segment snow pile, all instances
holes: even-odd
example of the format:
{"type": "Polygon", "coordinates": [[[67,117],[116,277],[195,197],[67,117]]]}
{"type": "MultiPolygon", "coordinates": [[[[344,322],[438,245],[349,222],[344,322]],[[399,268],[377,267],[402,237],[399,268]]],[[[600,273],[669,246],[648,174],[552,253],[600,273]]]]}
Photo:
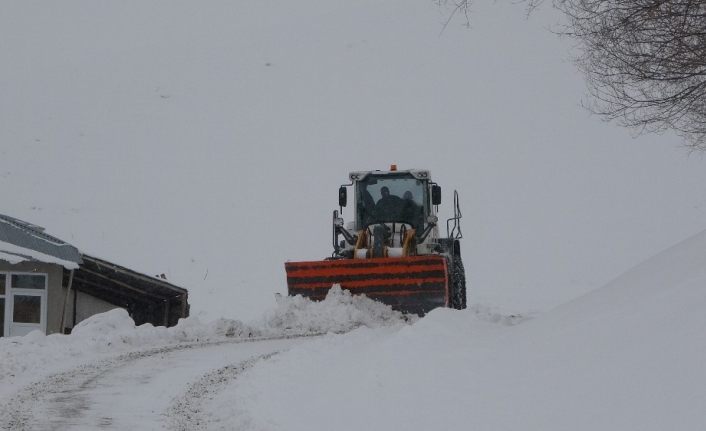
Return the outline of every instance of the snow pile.
{"type": "Polygon", "coordinates": [[[90,338],[91,337],[112,335],[124,333],[136,330],[134,321],[129,316],[126,310],[118,308],[110,311],[92,316],[78,323],[72,332],[74,336],[90,338]]]}
{"type": "Polygon", "coordinates": [[[73,336],[93,344],[107,347],[117,343],[137,347],[153,343],[157,340],[161,343],[201,342],[226,337],[266,337],[289,336],[347,332],[362,326],[373,328],[398,325],[417,318],[394,311],[390,307],[362,296],[355,296],[335,285],[323,301],[315,302],[299,296],[278,298],[276,307],[254,322],[246,324],[238,320],[220,318],[208,323],[203,323],[196,317],[181,319],[174,328],[156,327],[149,324],[136,326],[125,310],[117,309],[93,316],[79,323],[73,331],[73,336]]]}
{"type": "Polygon", "coordinates": [[[346,332],[362,326],[373,328],[402,325],[408,318],[386,306],[363,297],[355,297],[338,287],[333,289],[323,302],[312,302],[301,297],[281,298],[275,308],[264,317],[250,324],[230,319],[219,319],[205,324],[195,317],[180,320],[173,328],[157,327],[147,324],[137,326],[125,310],[119,308],[93,316],[77,324],[71,335],[54,334],[46,336],[37,331],[31,333],[24,337],[0,338],[0,387],[5,390],[34,378],[64,369],[102,356],[172,344],[213,342],[241,338],[290,336],[346,332]]]}
{"type": "Polygon", "coordinates": [[[706,367],[706,339],[703,335],[706,322],[706,231],[645,262],[603,288],[520,325],[509,325],[473,311],[436,310],[414,324],[390,333],[360,329],[340,337],[321,339],[299,346],[269,362],[250,370],[228,394],[231,410],[225,402],[219,405],[218,419],[232,425],[249,424],[252,429],[287,430],[335,429],[340,430],[438,429],[451,430],[623,430],[706,429],[706,367]]]}
{"type": "Polygon", "coordinates": [[[220,319],[207,323],[203,323],[196,317],[181,319],[175,327],[170,328],[158,327],[148,324],[137,326],[125,310],[120,308],[92,316],[76,325],[69,339],[76,339],[90,344],[95,348],[109,350],[115,345],[123,345],[136,348],[158,344],[169,344],[191,342],[206,342],[227,337],[239,337],[260,336],[259,331],[237,320],[225,319],[220,319]]]}
{"type": "Polygon", "coordinates": [[[347,332],[361,326],[372,328],[395,325],[410,320],[416,320],[415,316],[409,316],[393,310],[388,306],[363,296],[353,295],[336,284],[329,291],[324,302],[313,302],[299,295],[292,297],[278,297],[278,307],[273,311],[267,314],[258,326],[267,334],[292,333],[296,334],[333,332],[338,333],[347,332]]]}

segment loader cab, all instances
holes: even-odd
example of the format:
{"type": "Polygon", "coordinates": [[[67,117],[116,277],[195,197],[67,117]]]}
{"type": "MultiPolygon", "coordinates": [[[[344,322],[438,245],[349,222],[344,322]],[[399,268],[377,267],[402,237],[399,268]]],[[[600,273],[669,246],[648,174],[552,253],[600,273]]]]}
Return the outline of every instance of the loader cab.
{"type": "Polygon", "coordinates": [[[386,173],[371,173],[357,177],[354,173],[350,175],[355,184],[355,219],[356,229],[364,229],[371,225],[383,223],[406,223],[417,229],[422,229],[426,218],[430,211],[429,190],[429,181],[425,172],[421,175],[410,172],[400,172],[386,173]]]}

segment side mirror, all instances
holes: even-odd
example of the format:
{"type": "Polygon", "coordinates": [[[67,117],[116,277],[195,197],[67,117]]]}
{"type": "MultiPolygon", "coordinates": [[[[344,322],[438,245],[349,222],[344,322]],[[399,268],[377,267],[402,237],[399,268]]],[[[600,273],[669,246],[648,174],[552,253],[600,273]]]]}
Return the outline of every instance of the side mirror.
{"type": "Polygon", "coordinates": [[[437,185],[432,185],[431,195],[432,199],[432,205],[440,205],[441,201],[441,187],[437,185]]]}
{"type": "Polygon", "coordinates": [[[345,207],[347,203],[347,189],[345,186],[341,186],[338,193],[339,205],[341,207],[345,207]]]}

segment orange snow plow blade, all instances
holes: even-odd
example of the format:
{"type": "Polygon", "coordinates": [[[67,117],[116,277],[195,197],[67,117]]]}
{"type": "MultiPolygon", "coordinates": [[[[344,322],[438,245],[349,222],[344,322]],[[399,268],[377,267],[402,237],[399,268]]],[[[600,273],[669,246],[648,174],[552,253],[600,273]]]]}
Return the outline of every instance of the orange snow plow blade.
{"type": "Polygon", "coordinates": [[[313,300],[323,300],[333,284],[340,284],[344,290],[348,290],[353,294],[361,294],[389,305],[394,309],[405,312],[423,314],[435,308],[449,305],[447,260],[442,256],[428,255],[396,258],[346,259],[302,262],[285,262],[287,277],[289,296],[300,295],[313,300]]]}

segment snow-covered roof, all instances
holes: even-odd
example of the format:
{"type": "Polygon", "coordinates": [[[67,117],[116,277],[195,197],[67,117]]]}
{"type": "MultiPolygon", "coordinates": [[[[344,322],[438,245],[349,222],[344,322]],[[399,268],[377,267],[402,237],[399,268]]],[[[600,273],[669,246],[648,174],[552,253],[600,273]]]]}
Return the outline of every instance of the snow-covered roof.
{"type": "Polygon", "coordinates": [[[44,232],[44,228],[15,218],[0,214],[0,259],[14,264],[24,261],[35,261],[58,264],[68,269],[76,269],[82,261],[80,252],[76,247],[44,232]]]}

